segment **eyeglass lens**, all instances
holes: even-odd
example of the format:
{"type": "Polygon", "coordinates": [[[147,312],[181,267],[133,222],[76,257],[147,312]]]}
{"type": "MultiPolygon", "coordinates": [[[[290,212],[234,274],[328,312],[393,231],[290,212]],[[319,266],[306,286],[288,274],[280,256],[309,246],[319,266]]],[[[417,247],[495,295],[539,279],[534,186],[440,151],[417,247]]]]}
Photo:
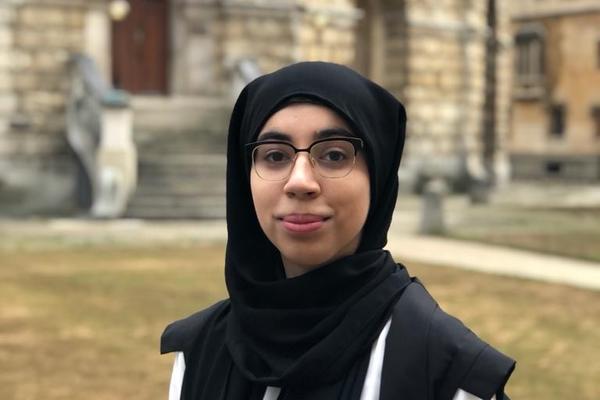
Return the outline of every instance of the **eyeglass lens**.
{"type": "MultiPolygon", "coordinates": [[[[344,140],[333,140],[316,143],[310,147],[310,152],[311,162],[321,176],[331,178],[336,178],[343,177],[349,174],[354,166],[355,158],[355,149],[351,142],[344,140]]],[[[291,172],[297,155],[293,146],[283,143],[266,143],[258,145],[254,150],[253,157],[255,170],[260,177],[267,180],[281,180],[287,178],[291,172]]]]}

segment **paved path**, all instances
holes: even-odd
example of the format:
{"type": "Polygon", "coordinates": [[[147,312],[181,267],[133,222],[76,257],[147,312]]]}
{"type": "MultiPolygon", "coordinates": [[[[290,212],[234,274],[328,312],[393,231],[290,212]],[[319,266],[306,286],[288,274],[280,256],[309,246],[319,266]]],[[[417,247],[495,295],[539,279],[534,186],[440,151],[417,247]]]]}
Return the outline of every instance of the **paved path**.
{"type": "Polygon", "coordinates": [[[401,234],[394,234],[389,237],[388,247],[398,259],[405,261],[413,261],[433,265],[447,266],[496,274],[564,284],[595,290],[600,290],[600,263],[596,263],[502,247],[436,237],[401,234]]]}
{"type": "MultiPolygon", "coordinates": [[[[407,263],[411,261],[434,265],[446,266],[497,274],[565,284],[600,291],[600,263],[595,263],[484,244],[411,234],[409,229],[392,228],[389,235],[388,247],[399,259],[407,263]]],[[[0,241],[5,242],[2,238],[12,238],[17,242],[40,242],[41,247],[50,238],[51,244],[56,242],[81,244],[98,243],[118,243],[128,245],[162,243],[201,243],[224,242],[226,235],[225,222],[221,220],[209,221],[157,221],[127,220],[104,221],[80,219],[18,220],[0,220],[0,241]]],[[[411,224],[405,224],[404,228],[411,224]]]]}

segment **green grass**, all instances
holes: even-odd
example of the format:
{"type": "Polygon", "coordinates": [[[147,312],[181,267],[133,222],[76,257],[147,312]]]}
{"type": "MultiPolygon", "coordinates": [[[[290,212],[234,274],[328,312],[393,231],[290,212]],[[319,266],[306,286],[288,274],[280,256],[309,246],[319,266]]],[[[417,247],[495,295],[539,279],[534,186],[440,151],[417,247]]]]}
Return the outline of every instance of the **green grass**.
{"type": "Polygon", "coordinates": [[[488,243],[568,257],[577,258],[596,262],[600,262],[600,209],[596,208],[570,209],[499,207],[475,207],[466,212],[462,218],[451,226],[448,233],[449,237],[488,243]]]}
{"type": "MultiPolygon", "coordinates": [[[[219,245],[151,246],[122,247],[105,245],[71,246],[63,244],[32,247],[24,245],[0,247],[0,399],[13,400],[46,399],[134,399],[138,400],[166,398],[172,357],[158,355],[159,337],[165,325],[225,296],[222,267],[223,247],[219,245]]],[[[507,388],[514,399],[598,399],[600,390],[595,381],[600,374],[600,293],[528,281],[498,277],[446,268],[412,265],[409,271],[421,277],[444,308],[459,317],[484,338],[518,360],[518,367],[507,388]]]]}

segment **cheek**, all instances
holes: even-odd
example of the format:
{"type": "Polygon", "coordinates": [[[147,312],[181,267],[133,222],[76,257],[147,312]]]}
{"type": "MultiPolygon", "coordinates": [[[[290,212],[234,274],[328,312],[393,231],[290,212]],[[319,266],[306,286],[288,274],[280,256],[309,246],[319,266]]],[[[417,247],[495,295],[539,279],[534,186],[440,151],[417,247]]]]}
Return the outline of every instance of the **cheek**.
{"type": "Polygon", "coordinates": [[[356,231],[362,229],[367,217],[370,203],[370,191],[368,178],[361,176],[353,178],[353,184],[341,189],[336,190],[335,193],[339,207],[337,207],[342,224],[341,225],[342,229],[347,230],[356,231]]]}
{"type": "Polygon", "coordinates": [[[255,172],[251,172],[250,187],[251,185],[251,192],[255,210],[260,225],[265,231],[265,225],[270,219],[271,212],[270,211],[274,205],[275,199],[274,201],[272,193],[273,189],[264,183],[266,182],[256,177],[255,172]]]}
{"type": "Polygon", "coordinates": [[[263,207],[264,200],[261,195],[261,194],[265,193],[261,189],[260,181],[256,179],[253,171],[251,172],[250,181],[251,193],[255,209],[257,216],[261,215],[261,210],[263,207]]]}

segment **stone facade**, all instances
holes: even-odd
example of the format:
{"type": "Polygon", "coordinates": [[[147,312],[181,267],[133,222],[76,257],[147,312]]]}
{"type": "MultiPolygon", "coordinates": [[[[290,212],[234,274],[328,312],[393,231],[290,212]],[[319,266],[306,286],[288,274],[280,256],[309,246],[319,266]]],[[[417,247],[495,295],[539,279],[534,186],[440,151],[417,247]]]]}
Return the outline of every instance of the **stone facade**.
{"type": "MultiPolygon", "coordinates": [[[[409,118],[407,147],[400,175],[406,189],[417,187],[431,178],[444,177],[463,188],[473,180],[504,182],[508,174],[505,145],[509,122],[511,63],[511,41],[508,2],[499,0],[466,1],[462,0],[170,0],[168,79],[168,95],[163,97],[133,96],[135,115],[152,115],[146,121],[158,121],[161,109],[167,113],[165,127],[187,120],[198,126],[198,118],[219,114],[215,121],[201,123],[214,131],[225,132],[225,121],[217,110],[235,96],[234,74],[241,60],[253,59],[261,72],[269,72],[290,63],[302,60],[325,60],[352,66],[390,90],[406,105],[409,118]],[[195,106],[210,103],[206,112],[194,112],[195,106]],[[136,104],[145,104],[146,110],[135,110],[136,104]]],[[[68,57],[73,52],[84,51],[95,59],[106,78],[111,80],[110,20],[106,12],[107,0],[5,0],[0,3],[0,166],[0,193],[8,194],[7,187],[28,187],[28,198],[37,201],[28,210],[51,210],[74,203],[75,164],[65,141],[64,109],[68,91],[68,57]]],[[[143,129],[143,122],[134,116],[135,129],[143,129]]]]}
{"type": "Polygon", "coordinates": [[[222,95],[230,90],[232,70],[241,59],[252,59],[257,63],[261,71],[268,72],[301,60],[327,60],[350,65],[354,60],[354,32],[355,22],[361,15],[349,1],[273,1],[243,0],[222,2],[212,0],[174,0],[172,4],[173,37],[172,86],[174,94],[197,95],[205,94],[222,95]]]}
{"type": "Polygon", "coordinates": [[[382,49],[383,61],[377,73],[380,82],[406,103],[409,118],[408,133],[410,139],[403,165],[406,176],[427,179],[441,174],[459,186],[465,186],[472,179],[496,179],[499,183],[506,180],[507,164],[502,140],[506,135],[510,93],[505,89],[511,77],[508,68],[510,50],[506,43],[508,27],[506,3],[497,2],[495,9],[496,46],[494,55],[486,53],[486,46],[491,30],[487,22],[490,1],[469,2],[448,0],[443,2],[429,1],[382,2],[378,7],[383,15],[382,49]],[[491,140],[485,137],[486,91],[491,91],[494,97],[493,107],[495,116],[491,140]],[[494,57],[495,81],[493,91],[486,87],[486,59],[494,57]],[[494,141],[488,159],[484,160],[485,140],[494,141]],[[486,162],[492,166],[486,170],[486,162]]]}
{"type": "Polygon", "coordinates": [[[594,111],[600,109],[600,4],[596,1],[549,1],[543,6],[534,7],[530,1],[522,3],[513,16],[513,31],[517,39],[518,75],[515,84],[512,124],[512,133],[509,143],[516,178],[538,178],[543,177],[573,180],[600,180],[600,111],[594,111]]]}
{"type": "Polygon", "coordinates": [[[464,186],[472,179],[506,181],[509,171],[505,147],[510,103],[510,25],[507,2],[449,0],[443,1],[340,0],[327,2],[318,0],[276,1],[243,0],[220,2],[205,0],[177,0],[172,8],[176,23],[174,40],[173,83],[175,92],[224,94],[231,86],[231,72],[236,62],[245,58],[254,59],[264,73],[296,61],[305,60],[327,60],[352,66],[390,90],[406,104],[409,117],[409,140],[402,170],[405,184],[412,187],[434,175],[444,175],[455,183],[464,186]],[[495,52],[490,55],[488,46],[491,30],[488,21],[491,4],[495,4],[495,52]],[[494,89],[490,89],[486,59],[493,57],[494,89]],[[490,92],[494,101],[487,104],[485,94],[490,92]],[[485,120],[491,113],[494,117],[491,127],[485,120]]]}
{"type": "Polygon", "coordinates": [[[70,53],[81,49],[84,18],[84,10],[77,1],[28,1],[11,0],[0,3],[0,191],[6,209],[15,204],[20,209],[41,209],[56,210],[63,209],[74,196],[72,192],[74,179],[72,162],[65,139],[65,95],[68,82],[67,66],[70,53]]]}

